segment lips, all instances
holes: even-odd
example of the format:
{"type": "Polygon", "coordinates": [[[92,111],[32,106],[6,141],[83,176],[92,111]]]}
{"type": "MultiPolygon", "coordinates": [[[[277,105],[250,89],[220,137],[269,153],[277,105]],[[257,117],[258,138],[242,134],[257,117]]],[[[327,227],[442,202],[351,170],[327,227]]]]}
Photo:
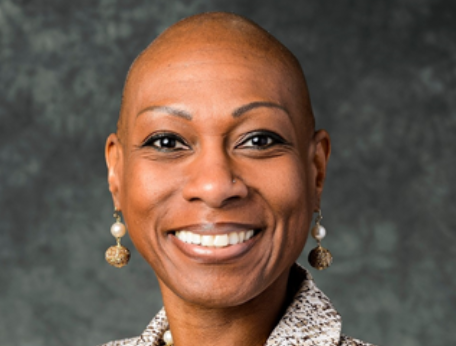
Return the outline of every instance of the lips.
{"type": "Polygon", "coordinates": [[[174,244],[179,251],[189,257],[204,263],[215,263],[219,264],[224,262],[228,263],[245,254],[252,248],[257,241],[257,236],[263,228],[258,226],[229,223],[231,224],[206,224],[183,227],[178,230],[169,232],[171,243],[174,244]]]}

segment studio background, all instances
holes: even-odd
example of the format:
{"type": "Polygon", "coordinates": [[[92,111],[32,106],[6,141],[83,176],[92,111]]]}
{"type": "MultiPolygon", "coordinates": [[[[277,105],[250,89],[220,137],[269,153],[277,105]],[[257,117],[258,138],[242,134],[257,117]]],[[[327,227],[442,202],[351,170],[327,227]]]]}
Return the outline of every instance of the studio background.
{"type": "MultiPolygon", "coordinates": [[[[154,274],[127,239],[125,243],[133,251],[131,263],[120,271],[104,262],[104,251],[115,242],[109,231],[112,221],[112,203],[106,180],[104,146],[107,135],[115,129],[124,78],[134,57],[165,28],[183,17],[203,11],[226,10],[247,16],[266,28],[297,55],[306,73],[318,127],[327,129],[332,136],[333,150],[322,205],[328,235],[323,244],[334,253],[334,266],[323,272],[311,271],[319,287],[329,296],[343,318],[344,333],[380,345],[455,345],[456,298],[455,193],[456,159],[456,3],[451,0],[409,0],[397,1],[333,0],[271,1],[211,0],[189,1],[150,0],[30,1],[0,0],[0,346],[88,346],[140,334],[162,304],[154,274]]],[[[314,241],[310,238],[299,262],[304,263],[314,241]]]]}

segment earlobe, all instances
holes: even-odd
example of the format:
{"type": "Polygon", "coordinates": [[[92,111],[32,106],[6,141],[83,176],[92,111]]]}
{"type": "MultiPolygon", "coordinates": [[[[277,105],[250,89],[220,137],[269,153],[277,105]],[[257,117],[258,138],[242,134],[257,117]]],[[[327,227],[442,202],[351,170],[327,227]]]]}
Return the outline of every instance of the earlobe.
{"type": "Polygon", "coordinates": [[[116,134],[111,134],[108,138],[106,142],[105,153],[105,157],[108,170],[108,179],[109,189],[112,196],[115,209],[121,210],[119,193],[120,195],[120,186],[122,171],[122,166],[123,154],[121,144],[116,134]]]}
{"type": "Polygon", "coordinates": [[[323,189],[326,173],[326,169],[330,154],[331,150],[330,138],[328,133],[324,130],[319,130],[315,132],[313,139],[314,144],[313,167],[314,175],[315,201],[315,212],[320,208],[320,200],[323,189]]]}

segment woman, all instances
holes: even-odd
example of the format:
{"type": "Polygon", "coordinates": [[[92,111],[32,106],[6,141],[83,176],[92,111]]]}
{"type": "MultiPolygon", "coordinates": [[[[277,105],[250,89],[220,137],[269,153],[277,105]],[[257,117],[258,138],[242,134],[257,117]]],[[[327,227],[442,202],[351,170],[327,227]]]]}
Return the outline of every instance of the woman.
{"type": "MultiPolygon", "coordinates": [[[[316,131],[304,76],[297,60],[283,45],[255,24],[239,16],[223,13],[209,13],[188,18],[176,24],[159,36],[134,62],[126,81],[117,133],[109,136],[106,147],[109,185],[116,210],[122,212],[134,244],[157,274],[165,306],[140,337],[109,343],[105,345],[368,345],[341,335],[341,320],[328,299],[316,288],[309,274],[295,263],[305,244],[313,213],[318,212],[330,147],[329,136],[324,130],[316,131]]],[[[124,264],[118,253],[129,256],[123,248],[115,247],[106,253],[108,260],[119,266],[124,264]]],[[[314,254],[316,266],[330,265],[330,254],[319,246],[314,254]]],[[[325,236],[318,217],[314,235],[318,242],[325,236]]],[[[117,222],[111,231],[118,240],[124,233],[123,227],[117,222]]]]}

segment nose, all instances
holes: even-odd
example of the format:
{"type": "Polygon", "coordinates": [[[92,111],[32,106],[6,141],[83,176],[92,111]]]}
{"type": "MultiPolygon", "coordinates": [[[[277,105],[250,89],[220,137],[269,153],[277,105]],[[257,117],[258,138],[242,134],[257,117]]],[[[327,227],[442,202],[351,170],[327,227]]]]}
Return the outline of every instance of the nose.
{"type": "Polygon", "coordinates": [[[241,177],[235,176],[230,158],[226,154],[219,152],[207,153],[200,153],[199,157],[192,162],[188,168],[186,183],[183,189],[183,197],[189,201],[201,201],[211,208],[221,208],[233,201],[245,198],[248,194],[248,189],[241,177]]]}

